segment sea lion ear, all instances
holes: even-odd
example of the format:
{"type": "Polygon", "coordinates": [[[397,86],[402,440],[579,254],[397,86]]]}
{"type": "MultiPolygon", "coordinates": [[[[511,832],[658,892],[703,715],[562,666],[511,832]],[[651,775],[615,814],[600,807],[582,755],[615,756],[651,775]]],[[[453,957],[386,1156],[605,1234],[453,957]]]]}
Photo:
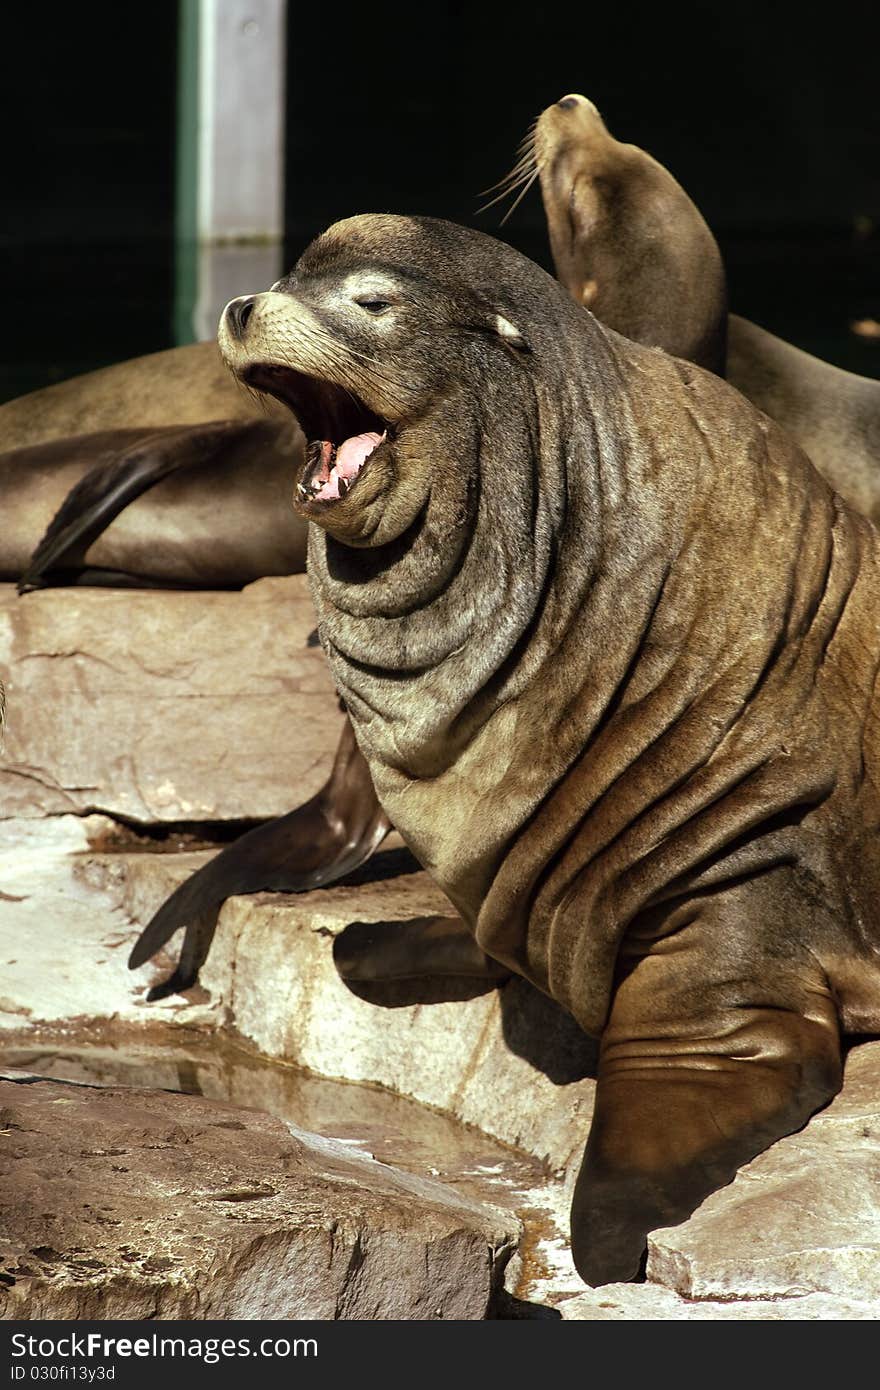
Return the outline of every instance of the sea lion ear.
{"type": "Polygon", "coordinates": [[[589,279],[583,283],[581,290],[581,302],[583,306],[588,308],[594,299],[598,290],[598,282],[594,279],[589,279]]]}
{"type": "Polygon", "coordinates": [[[502,315],[496,312],[493,322],[494,330],[506,344],[518,350],[528,350],[528,344],[518,328],[502,315]]]}

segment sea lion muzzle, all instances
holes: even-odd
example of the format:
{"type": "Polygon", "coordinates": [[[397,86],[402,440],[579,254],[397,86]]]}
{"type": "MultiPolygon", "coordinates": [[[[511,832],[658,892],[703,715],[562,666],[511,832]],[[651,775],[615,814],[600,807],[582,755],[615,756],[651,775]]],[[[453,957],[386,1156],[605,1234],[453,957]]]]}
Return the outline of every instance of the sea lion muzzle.
{"type": "MultiPolygon", "coordinates": [[[[227,344],[227,359],[244,382],[278,398],[294,412],[306,433],[308,443],[305,464],[296,487],[301,502],[333,502],[345,497],[369,458],[394,427],[375,414],[349,390],[324,382],[276,362],[259,359],[265,336],[259,311],[261,296],[245,296],[229,302],[221,318],[220,339],[227,344]]],[[[268,318],[284,313],[290,308],[290,296],[279,306],[268,305],[268,318]]],[[[298,326],[294,317],[293,334],[298,326]]]]}
{"type": "MultiPolygon", "coordinates": [[[[231,301],[220,321],[219,342],[224,359],[242,382],[281,401],[294,413],[307,438],[304,462],[295,483],[293,505],[304,517],[341,532],[349,544],[373,544],[386,538],[374,505],[383,493],[398,481],[393,452],[400,419],[388,409],[397,405],[392,386],[376,364],[364,363],[370,352],[348,342],[346,336],[290,290],[277,290],[231,301]],[[369,472],[376,482],[365,499],[370,513],[366,520],[346,504],[350,494],[369,472]],[[331,509],[340,513],[335,517],[325,516],[331,509]]],[[[385,301],[367,299],[367,309],[355,302],[367,320],[385,307],[385,301]]]]}

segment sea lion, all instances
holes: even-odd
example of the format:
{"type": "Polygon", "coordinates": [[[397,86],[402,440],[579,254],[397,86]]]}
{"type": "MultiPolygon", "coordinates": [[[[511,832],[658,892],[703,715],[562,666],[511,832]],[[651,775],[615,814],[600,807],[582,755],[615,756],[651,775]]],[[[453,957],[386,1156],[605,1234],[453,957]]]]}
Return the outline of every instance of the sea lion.
{"type": "Polygon", "coordinates": [[[644,150],[613,138],[592,101],[573,93],[542,111],[511,187],[539,174],[556,274],[575,299],[621,334],[705,366],[726,378],[797,441],[828,480],[854,506],[880,521],[880,383],[839,369],[808,354],[736,314],[728,314],[722,258],[715,239],[697,208],[671,174],[644,150]]]}
{"type": "Polygon", "coordinates": [[[304,567],[306,530],[289,503],[289,478],[299,462],[303,440],[295,421],[252,397],[233,381],[211,342],[149,355],[57,384],[0,406],[0,505],[7,522],[0,551],[0,578],[22,580],[23,589],[59,582],[239,587],[265,575],[301,572],[304,567]]]}
{"type": "Polygon", "coordinates": [[[305,561],[305,528],[289,507],[290,477],[302,459],[302,436],[294,420],[256,418],[147,429],[101,431],[11,451],[0,458],[0,509],[7,520],[0,562],[0,578],[18,580],[20,591],[61,583],[211,588],[240,587],[264,576],[302,572],[305,561]]]}
{"type": "Polygon", "coordinates": [[[636,146],[624,145],[611,137],[594,104],[572,93],[541,112],[526,153],[524,172],[538,172],[547,220],[548,233],[557,277],[575,299],[627,338],[663,349],[723,376],[727,349],[727,289],[722,256],[712,233],[688,195],[661,164],[636,146]]]}
{"type": "MultiPolygon", "coordinates": [[[[686,193],[664,167],[636,146],[621,144],[610,135],[592,102],[571,93],[543,111],[511,177],[503,182],[500,197],[526,189],[539,173],[557,275],[575,299],[625,335],[724,374],[728,321],[731,325],[730,372],[739,388],[804,443],[834,484],[852,504],[877,518],[880,514],[880,469],[868,462],[879,421],[877,385],[831,367],[735,316],[728,317],[723,262],[712,233],[686,193]]],[[[250,885],[241,856],[231,847],[220,852],[187,887],[171,897],[147,927],[154,950],[180,926],[187,926],[188,941],[195,931],[184,910],[196,921],[214,920],[231,874],[242,893],[263,887],[261,861],[270,858],[279,884],[283,875],[290,890],[313,881],[314,853],[308,837],[301,841],[292,831],[304,824],[293,814],[252,834],[264,837],[250,885]]],[[[355,759],[347,767],[348,804],[362,806],[368,798],[368,770],[355,759]]],[[[177,971],[172,979],[178,989],[193,984],[192,970],[177,971]]],[[[351,843],[361,844],[359,812],[351,825],[351,843]]],[[[423,957],[422,946],[413,949],[410,965],[415,969],[423,957]]],[[[197,957],[188,943],[182,957],[190,962],[197,957]]],[[[203,931],[198,934],[203,952],[208,947],[203,931]]],[[[333,881],[330,862],[323,882],[333,881]]]]}
{"type": "Polygon", "coordinates": [[[430,219],[369,215],[335,224],[273,291],[232,302],[221,321],[220,347],[238,377],[294,409],[310,441],[296,496],[310,527],[309,568],[321,638],[385,812],[458,909],[479,950],[548,993],[601,1041],[596,1109],[571,1210],[576,1267],[590,1284],[633,1277],[651,1228],[680,1221],[759,1150],[803,1124],[841,1085],[839,1032],[880,1026],[880,631],[880,534],[840,499],[781,430],[713,374],[622,338],[576,306],[558,282],[509,247],[465,228],[430,219]]]}
{"type": "Polygon", "coordinates": [[[204,421],[265,418],[266,411],[232,379],[219,354],[214,340],[145,355],[83,374],[0,404],[0,442],[4,450],[17,450],[72,437],[129,428],[157,429],[170,425],[201,425],[204,421]]]}

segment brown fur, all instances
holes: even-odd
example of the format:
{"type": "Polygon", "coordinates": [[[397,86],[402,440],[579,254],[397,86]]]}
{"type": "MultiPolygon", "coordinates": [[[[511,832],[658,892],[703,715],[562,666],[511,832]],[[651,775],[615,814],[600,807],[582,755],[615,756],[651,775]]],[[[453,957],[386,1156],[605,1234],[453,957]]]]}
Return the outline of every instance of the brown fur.
{"type": "Polygon", "coordinates": [[[338,224],[312,246],[278,292],[258,297],[240,334],[224,319],[220,345],[238,376],[306,406],[319,438],[323,406],[343,386],[395,429],[341,502],[304,504],[312,526],[309,567],[324,646],[386,813],[459,909],[482,950],[548,992],[602,1040],[596,1113],[571,1214],[575,1262],[590,1283],[633,1276],[650,1228],[683,1219],[706,1194],[777,1137],[801,1125],[840,1085],[839,1026],[847,1026],[851,985],[857,1026],[880,1026],[880,791],[880,705],[875,688],[880,655],[880,538],[870,522],[846,507],[784,434],[715,376],[623,339],[580,311],[556,282],[509,248],[471,231],[427,219],[367,216],[338,224]],[[373,320],[355,300],[357,286],[380,280],[389,310],[373,320]]]}
{"type": "Polygon", "coordinates": [[[875,520],[880,520],[880,383],[841,370],[802,351],[735,314],[728,315],[723,265],[716,241],[695,205],[668,171],[643,150],[613,138],[593,104],[581,96],[570,96],[544,110],[536,125],[534,147],[557,274],[578,303],[584,303],[606,324],[633,340],[662,348],[725,376],[757,406],[782,426],[799,444],[840,494],[875,520]]]}
{"type": "MultiPolygon", "coordinates": [[[[39,541],[71,490],[96,470],[113,466],[122,477],[141,466],[147,449],[154,451],[161,478],[151,486],[150,459],[142,471],[146,490],[116,515],[87,547],[64,557],[61,565],[69,578],[87,568],[94,583],[107,573],[109,582],[146,581],[160,584],[243,585],[263,575],[301,572],[305,562],[305,527],[292,510],[292,480],[302,456],[302,436],[288,414],[255,399],[233,382],[212,341],[137,358],[66,381],[0,405],[0,509],[6,521],[0,551],[0,578],[19,579],[39,541]],[[230,422],[229,430],[218,429],[218,422],[230,422]]],[[[97,497],[94,488],[78,499],[80,512],[97,497]]]]}
{"type": "Polygon", "coordinates": [[[708,227],[690,199],[665,168],[636,146],[621,144],[609,134],[595,106],[584,97],[570,95],[540,114],[533,141],[557,277],[577,302],[590,309],[603,322],[635,341],[660,348],[723,375],[726,353],[726,283],[721,254],[708,227]]]}

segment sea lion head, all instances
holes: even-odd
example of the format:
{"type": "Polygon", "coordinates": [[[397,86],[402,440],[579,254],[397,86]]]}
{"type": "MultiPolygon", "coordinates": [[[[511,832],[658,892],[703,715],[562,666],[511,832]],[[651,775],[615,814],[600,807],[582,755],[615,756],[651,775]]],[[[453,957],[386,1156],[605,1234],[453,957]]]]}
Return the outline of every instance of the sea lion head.
{"type": "Polygon", "coordinates": [[[582,326],[556,281],[510,248],[479,233],[433,219],[368,214],[335,224],[309,247],[293,270],[268,292],[231,301],[221,319],[219,341],[225,361],[242,381],[285,402],[296,414],[310,443],[296,488],[295,505],[302,514],[349,547],[374,548],[393,542],[419,521],[431,496],[451,527],[477,489],[476,468],[490,432],[491,402],[519,394],[524,381],[547,357],[535,347],[564,349],[566,319],[582,326]],[[547,295],[555,304],[556,329],[548,316],[547,295]]]}
{"type": "Polygon", "coordinates": [[[435,219],[366,214],[337,223],[310,245],[292,272],[267,293],[234,301],[225,309],[219,332],[222,355],[240,380],[289,404],[310,442],[296,486],[296,506],[311,522],[309,567],[322,641],[356,719],[374,698],[394,701],[404,691],[387,672],[416,674],[429,695],[398,737],[423,750],[442,746],[425,729],[447,724],[517,643],[545,585],[560,527],[584,531],[577,562],[587,574],[598,510],[590,496],[597,427],[616,376],[608,361],[626,346],[575,305],[557,281],[512,248],[479,232],[435,219]],[[479,646],[478,660],[454,655],[479,646]]]}
{"type": "Polygon", "coordinates": [[[539,174],[556,272],[572,296],[609,326],[633,340],[659,347],[719,373],[724,371],[727,314],[725,276],[719,248],[697,208],[669,172],[642,149],[613,138],[594,104],[583,96],[571,93],[541,112],[527,148],[521,178],[531,169],[539,174]]]}
{"type": "Polygon", "coordinates": [[[285,402],[297,416],[309,442],[304,468],[297,482],[295,504],[302,514],[350,547],[379,547],[397,539],[420,518],[430,493],[445,492],[450,517],[465,504],[465,494],[473,489],[472,448],[487,382],[520,374],[528,357],[542,290],[559,290],[548,276],[509,248],[467,229],[432,219],[371,215],[350,218],[331,227],[308,248],[292,272],[266,293],[234,300],[223,313],[218,340],[227,364],[242,381],[285,402]],[[446,459],[437,459],[440,440],[446,459]]]}

